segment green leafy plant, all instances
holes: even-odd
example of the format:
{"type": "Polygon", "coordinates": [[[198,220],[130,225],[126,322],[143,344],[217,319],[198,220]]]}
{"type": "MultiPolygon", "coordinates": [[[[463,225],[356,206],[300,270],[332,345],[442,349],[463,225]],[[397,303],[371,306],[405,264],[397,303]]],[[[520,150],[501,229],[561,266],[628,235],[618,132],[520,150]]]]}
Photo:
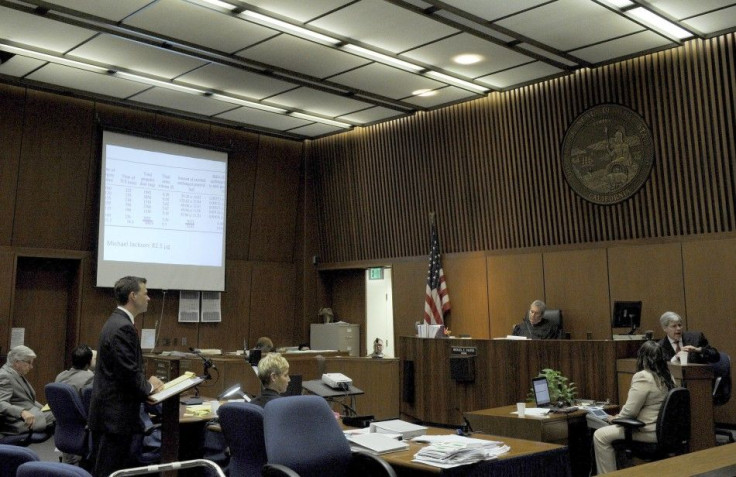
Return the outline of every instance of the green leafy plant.
{"type": "MultiPolygon", "coordinates": [[[[544,376],[547,380],[549,388],[551,402],[561,406],[567,406],[572,405],[576,395],[576,387],[574,382],[568,382],[568,379],[559,371],[547,368],[540,371],[539,377],[544,376]]],[[[532,387],[529,393],[529,399],[533,401],[534,399],[534,391],[532,387]]]]}

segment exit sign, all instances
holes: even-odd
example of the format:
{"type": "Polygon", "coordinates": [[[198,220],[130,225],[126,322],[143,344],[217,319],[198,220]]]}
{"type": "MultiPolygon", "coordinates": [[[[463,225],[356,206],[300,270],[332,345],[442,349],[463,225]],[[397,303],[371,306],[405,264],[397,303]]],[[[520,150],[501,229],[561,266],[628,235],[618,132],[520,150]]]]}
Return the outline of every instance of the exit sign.
{"type": "Polygon", "coordinates": [[[372,280],[382,280],[384,277],[384,272],[383,268],[373,268],[369,269],[369,279],[372,280]]]}

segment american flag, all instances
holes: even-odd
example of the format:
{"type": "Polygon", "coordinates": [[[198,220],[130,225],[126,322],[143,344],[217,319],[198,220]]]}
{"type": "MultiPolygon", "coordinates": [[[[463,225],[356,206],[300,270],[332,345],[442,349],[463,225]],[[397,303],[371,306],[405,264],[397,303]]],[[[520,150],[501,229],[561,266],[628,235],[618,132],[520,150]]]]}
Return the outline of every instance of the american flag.
{"type": "Polygon", "coordinates": [[[441,263],[440,256],[440,249],[437,231],[434,222],[431,228],[431,245],[429,257],[429,266],[425,296],[424,317],[424,321],[428,324],[436,324],[440,325],[444,324],[444,314],[449,311],[451,307],[444,274],[441,263]]]}

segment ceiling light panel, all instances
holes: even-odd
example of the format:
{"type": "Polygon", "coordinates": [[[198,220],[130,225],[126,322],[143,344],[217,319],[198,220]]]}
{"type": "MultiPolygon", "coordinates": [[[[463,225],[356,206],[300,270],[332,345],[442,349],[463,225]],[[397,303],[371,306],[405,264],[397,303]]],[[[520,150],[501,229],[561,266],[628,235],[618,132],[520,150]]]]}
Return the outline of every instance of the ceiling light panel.
{"type": "Polygon", "coordinates": [[[425,17],[417,15],[403,8],[391,4],[382,0],[363,0],[309,23],[324,31],[335,32],[337,35],[359,41],[368,46],[373,46],[388,52],[398,53],[458,32],[458,30],[425,17]]]}
{"type": "Polygon", "coordinates": [[[614,38],[642,31],[643,27],[628,19],[608,9],[589,0],[559,0],[534,9],[497,22],[498,25],[516,32],[526,37],[548,45],[555,49],[562,51],[567,51],[614,38]]]}
{"type": "Polygon", "coordinates": [[[679,39],[681,40],[693,36],[691,33],[666,19],[642,7],[626,10],[626,15],[634,18],[638,20],[657,31],[661,32],[671,38],[679,39]]]}
{"type": "Polygon", "coordinates": [[[435,89],[446,84],[437,81],[380,64],[375,63],[331,78],[330,80],[353,88],[395,99],[411,96],[411,92],[420,89],[435,89]]]}
{"type": "Polygon", "coordinates": [[[175,104],[175,109],[201,115],[210,116],[232,109],[234,105],[225,102],[215,101],[208,97],[180,92],[157,87],[155,87],[133,96],[132,95],[131,100],[165,108],[171,108],[175,104]]]}
{"type": "Polygon", "coordinates": [[[277,1],[271,0],[247,0],[246,4],[265,10],[272,12],[284,17],[289,18],[301,23],[306,23],[327,13],[333,11],[350,3],[355,0],[311,0],[307,1],[301,0],[281,0],[277,1]]]}
{"type": "Polygon", "coordinates": [[[451,86],[433,90],[431,96],[419,96],[415,95],[410,97],[404,98],[403,101],[407,103],[416,105],[423,108],[432,108],[443,104],[450,103],[477,97],[477,95],[469,91],[451,86]]]}
{"type": "Polygon", "coordinates": [[[463,33],[421,47],[404,53],[401,56],[414,61],[434,65],[446,71],[457,74],[467,79],[471,79],[532,61],[533,58],[519,53],[515,51],[481,39],[473,35],[463,33]],[[484,58],[479,62],[469,65],[461,65],[453,61],[454,57],[461,53],[476,53],[484,58]]]}
{"type": "Polygon", "coordinates": [[[155,31],[166,36],[182,40],[189,43],[202,45],[208,48],[226,53],[233,53],[249,46],[260,42],[277,34],[274,30],[198,5],[179,0],[160,0],[154,4],[125,20],[125,24],[138,28],[150,31],[155,31]]]}
{"type": "Polygon", "coordinates": [[[370,63],[368,60],[334,49],[289,35],[283,34],[237,53],[237,56],[271,65],[285,69],[289,69],[318,78],[325,78],[370,63]],[[309,57],[309,61],[303,60],[309,57]]]}
{"type": "Polygon", "coordinates": [[[177,53],[105,34],[103,34],[80,46],[70,51],[68,56],[86,60],[90,60],[137,72],[149,74],[170,79],[206,64],[206,62],[195,58],[177,53]]]}

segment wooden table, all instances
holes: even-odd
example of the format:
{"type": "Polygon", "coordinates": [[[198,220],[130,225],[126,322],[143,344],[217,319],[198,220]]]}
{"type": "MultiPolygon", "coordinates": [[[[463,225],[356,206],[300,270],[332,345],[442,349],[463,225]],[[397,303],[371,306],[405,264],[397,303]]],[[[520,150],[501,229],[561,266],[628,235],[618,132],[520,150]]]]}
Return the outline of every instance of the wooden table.
{"type": "Polygon", "coordinates": [[[637,476],[646,477],[654,475],[673,477],[730,477],[736,475],[736,444],[728,444],[658,461],[632,467],[607,474],[613,477],[630,477],[637,476]]]}
{"type": "MultiPolygon", "coordinates": [[[[413,457],[425,444],[409,442],[409,449],[403,451],[384,454],[380,456],[393,467],[399,476],[444,475],[471,475],[478,465],[464,466],[451,469],[443,469],[412,461],[413,457]]],[[[510,451],[499,457],[497,461],[486,461],[480,464],[489,467],[488,471],[482,471],[484,475],[492,475],[490,468],[495,463],[511,459],[527,457],[530,461],[551,451],[557,451],[565,454],[568,470],[569,466],[564,446],[553,444],[492,435],[476,432],[471,436],[475,438],[502,442],[510,447],[510,451]]],[[[448,434],[451,430],[441,428],[429,427],[427,434],[432,435],[448,434]]],[[[521,472],[515,475],[522,476],[527,474],[521,472]]]]}

